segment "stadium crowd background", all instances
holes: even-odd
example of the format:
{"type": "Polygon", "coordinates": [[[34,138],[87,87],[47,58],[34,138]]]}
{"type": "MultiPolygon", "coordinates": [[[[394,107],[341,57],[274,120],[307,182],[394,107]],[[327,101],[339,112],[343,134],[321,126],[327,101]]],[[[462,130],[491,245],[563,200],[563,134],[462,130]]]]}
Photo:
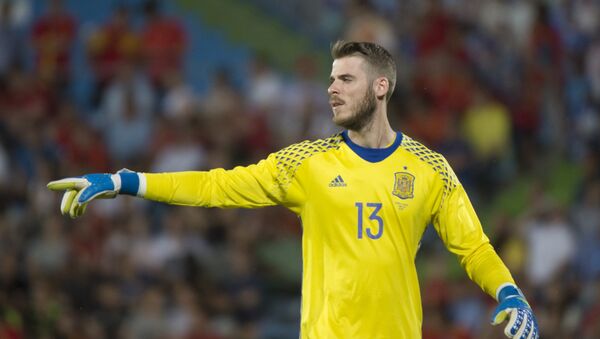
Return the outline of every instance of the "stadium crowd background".
{"type": "MultiPolygon", "coordinates": [[[[292,142],[334,134],[326,94],[328,70],[323,73],[314,51],[327,52],[327,43],[336,38],[376,41],[393,51],[399,66],[399,81],[389,109],[393,126],[446,156],[469,193],[494,246],[510,268],[535,310],[543,338],[599,338],[600,328],[600,2],[595,0],[513,1],[487,0],[406,1],[378,0],[270,1],[222,1],[253,8],[283,24],[281,29],[302,34],[317,47],[297,56],[292,68],[279,68],[268,53],[258,53],[222,33],[216,34],[208,49],[200,49],[192,43],[205,37],[183,18],[190,13],[185,1],[162,3],[131,0],[110,2],[3,0],[0,6],[0,338],[131,338],[138,339],[297,338],[299,325],[299,289],[301,273],[301,228],[296,217],[284,209],[230,210],[172,207],[126,197],[93,203],[83,218],[73,221],[59,214],[60,196],[45,189],[48,181],[61,177],[126,168],[141,171],[198,170],[249,164],[292,142]],[[189,71],[191,63],[198,65],[206,54],[224,62],[201,74],[189,71]],[[240,50],[241,57],[231,61],[231,50],[240,50]],[[80,20],[84,10],[95,19],[80,20]],[[99,6],[109,10],[92,13],[99,6]],[[201,83],[196,77],[211,77],[201,83]]],[[[431,228],[425,234],[417,262],[421,278],[424,315],[423,338],[502,338],[502,329],[487,324],[495,302],[471,283],[431,228]]]]}

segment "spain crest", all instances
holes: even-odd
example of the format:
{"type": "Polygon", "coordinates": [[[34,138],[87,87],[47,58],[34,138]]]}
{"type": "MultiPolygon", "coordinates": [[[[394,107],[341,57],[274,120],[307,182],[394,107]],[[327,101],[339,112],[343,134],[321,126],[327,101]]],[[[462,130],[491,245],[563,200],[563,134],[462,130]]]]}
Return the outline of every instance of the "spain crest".
{"type": "Polygon", "coordinates": [[[409,199],[414,197],[414,185],[415,177],[411,174],[407,172],[395,172],[395,179],[394,188],[392,194],[402,199],[409,199]]]}

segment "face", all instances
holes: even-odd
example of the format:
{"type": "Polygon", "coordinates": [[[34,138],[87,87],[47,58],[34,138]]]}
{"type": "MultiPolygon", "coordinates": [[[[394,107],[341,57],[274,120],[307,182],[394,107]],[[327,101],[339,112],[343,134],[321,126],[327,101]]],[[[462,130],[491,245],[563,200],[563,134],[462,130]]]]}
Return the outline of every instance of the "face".
{"type": "Polygon", "coordinates": [[[333,122],[346,129],[356,131],[360,130],[372,121],[376,108],[376,95],[368,76],[364,59],[357,56],[350,56],[337,59],[333,62],[328,91],[330,102],[333,112],[333,122]]]}

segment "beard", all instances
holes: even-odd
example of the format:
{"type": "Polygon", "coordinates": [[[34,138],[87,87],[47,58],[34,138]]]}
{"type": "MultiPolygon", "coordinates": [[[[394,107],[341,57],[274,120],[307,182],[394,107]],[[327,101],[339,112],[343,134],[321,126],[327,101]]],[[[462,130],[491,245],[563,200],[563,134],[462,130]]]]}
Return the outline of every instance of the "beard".
{"type": "Polygon", "coordinates": [[[372,121],[376,108],[376,96],[372,88],[369,86],[365,94],[361,100],[357,103],[351,113],[350,117],[346,119],[336,119],[335,115],[332,121],[336,124],[348,130],[356,131],[360,131],[372,121]]]}

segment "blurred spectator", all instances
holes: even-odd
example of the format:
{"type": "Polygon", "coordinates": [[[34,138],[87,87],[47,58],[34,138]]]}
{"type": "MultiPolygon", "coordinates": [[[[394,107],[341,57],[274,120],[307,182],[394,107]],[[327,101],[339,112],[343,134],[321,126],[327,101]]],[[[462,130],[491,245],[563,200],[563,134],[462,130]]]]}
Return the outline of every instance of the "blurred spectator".
{"type": "Polygon", "coordinates": [[[440,110],[433,107],[430,101],[423,98],[423,96],[415,93],[406,100],[403,126],[407,134],[423,143],[429,147],[439,147],[447,137],[446,133],[451,128],[455,128],[451,123],[451,117],[440,110]]]}
{"type": "Polygon", "coordinates": [[[202,96],[201,103],[202,113],[208,124],[214,119],[232,114],[241,108],[239,107],[244,104],[241,101],[239,90],[234,85],[230,75],[226,69],[217,69],[213,78],[213,82],[211,87],[206,94],[202,96]]]}
{"type": "Polygon", "coordinates": [[[22,327],[22,320],[19,314],[12,309],[5,308],[3,311],[4,318],[0,320],[0,337],[4,338],[13,339],[25,339],[25,334],[22,327]]]}
{"type": "Polygon", "coordinates": [[[221,68],[214,73],[213,85],[210,90],[201,97],[200,128],[200,133],[210,153],[206,159],[208,163],[207,168],[222,167],[228,167],[234,164],[240,164],[242,159],[248,157],[252,151],[263,150],[267,147],[271,140],[271,131],[266,120],[268,111],[257,106],[251,105],[243,95],[249,93],[244,93],[234,85],[228,70],[221,68]]]}
{"type": "Polygon", "coordinates": [[[444,47],[448,38],[448,32],[450,32],[453,24],[452,19],[443,9],[441,2],[434,0],[428,0],[424,2],[424,13],[421,18],[419,30],[417,34],[417,54],[419,58],[424,58],[437,52],[444,47]]]}
{"type": "Polygon", "coordinates": [[[241,247],[233,247],[229,254],[230,274],[233,278],[223,282],[225,288],[232,303],[233,311],[236,320],[243,326],[256,324],[261,317],[263,304],[263,297],[260,279],[256,274],[256,270],[253,256],[248,253],[248,249],[241,247]]]}
{"type": "Polygon", "coordinates": [[[142,58],[151,81],[160,94],[163,93],[165,77],[172,72],[181,72],[183,66],[182,62],[184,53],[187,47],[187,40],[185,32],[181,24],[177,18],[171,18],[166,16],[161,13],[159,0],[145,0],[144,5],[145,25],[142,31],[142,58]]]}
{"type": "Polygon", "coordinates": [[[336,131],[329,114],[330,109],[328,99],[324,94],[327,90],[325,86],[320,80],[315,59],[309,55],[299,57],[296,61],[294,70],[295,74],[292,80],[288,81],[284,84],[282,102],[281,107],[272,119],[272,129],[277,137],[276,143],[281,147],[306,139],[311,139],[319,136],[330,135],[336,131]]]}
{"type": "Polygon", "coordinates": [[[147,217],[139,215],[131,219],[128,224],[128,241],[129,245],[125,255],[130,258],[133,272],[135,276],[140,278],[151,277],[160,271],[161,265],[162,263],[154,261],[153,255],[153,236],[147,217]]]}
{"type": "Polygon", "coordinates": [[[220,335],[215,331],[210,328],[209,318],[200,310],[198,313],[194,313],[192,319],[191,328],[187,335],[182,338],[186,339],[223,339],[224,337],[220,335]]]}
{"type": "Polygon", "coordinates": [[[96,171],[106,171],[109,166],[109,157],[107,153],[106,145],[100,137],[99,132],[83,121],[78,115],[77,109],[71,102],[63,102],[58,109],[57,116],[54,123],[51,127],[51,136],[54,142],[60,150],[63,161],[61,165],[64,166],[66,171],[71,171],[75,172],[84,169],[92,169],[96,171]]]}
{"type": "Polygon", "coordinates": [[[600,34],[596,34],[594,41],[591,44],[586,53],[586,72],[590,86],[592,97],[595,103],[600,103],[600,34]]]}
{"type": "Polygon", "coordinates": [[[199,315],[198,303],[193,289],[183,284],[174,286],[172,305],[167,309],[168,329],[169,337],[180,338],[184,338],[192,332],[194,324],[194,317],[199,315]]]}
{"type": "Polygon", "coordinates": [[[154,107],[155,103],[153,90],[144,75],[139,73],[135,66],[130,64],[123,64],[119,70],[118,75],[109,86],[104,94],[101,107],[100,127],[105,133],[105,138],[111,157],[118,162],[128,161],[133,162],[142,159],[150,143],[152,135],[154,107]]]}
{"type": "Polygon", "coordinates": [[[94,287],[94,298],[98,303],[98,313],[97,311],[98,320],[104,329],[107,337],[109,338],[113,338],[117,337],[118,331],[122,323],[126,309],[124,302],[120,297],[117,284],[110,281],[101,282],[94,287]]]}
{"type": "Polygon", "coordinates": [[[160,229],[157,234],[153,236],[150,245],[146,254],[157,268],[159,271],[163,271],[165,275],[173,280],[180,280],[185,277],[184,264],[185,257],[190,254],[191,250],[187,245],[190,244],[185,241],[186,234],[184,221],[182,217],[178,214],[176,208],[164,214],[163,221],[160,229]]]}
{"type": "Polygon", "coordinates": [[[76,34],[76,20],[72,15],[65,11],[61,0],[49,0],[46,14],[35,21],[32,33],[33,43],[36,54],[36,70],[38,75],[47,82],[53,86],[57,87],[59,93],[63,93],[69,83],[71,60],[71,50],[76,34]]]}
{"type": "Polygon", "coordinates": [[[462,126],[463,135],[473,152],[477,175],[479,188],[487,191],[495,189],[500,183],[507,179],[510,173],[511,135],[510,117],[507,108],[501,103],[494,99],[485,88],[474,89],[474,97],[473,102],[463,117],[462,126]]]}
{"type": "Polygon", "coordinates": [[[10,26],[16,28],[20,30],[26,30],[31,23],[32,17],[32,0],[0,0],[0,4],[9,3],[10,12],[9,10],[8,13],[9,15],[5,17],[1,17],[2,24],[5,24],[3,20],[7,20],[10,26]]]}
{"type": "Polygon", "coordinates": [[[574,257],[576,246],[572,227],[569,223],[563,210],[558,206],[548,201],[541,201],[539,206],[540,210],[535,213],[532,218],[524,222],[524,227],[526,227],[527,245],[528,256],[526,266],[527,279],[534,286],[544,286],[548,284],[561,274],[574,257]]]}
{"type": "Polygon", "coordinates": [[[516,225],[520,224],[508,215],[503,214],[496,216],[493,222],[492,239],[492,245],[502,258],[509,269],[514,274],[516,279],[520,279],[524,270],[527,253],[527,249],[523,233],[525,230],[521,229],[516,232],[514,230],[516,225]]]}
{"type": "Polygon", "coordinates": [[[64,298],[62,291],[58,291],[49,281],[39,277],[32,286],[31,291],[32,304],[31,315],[33,321],[26,327],[27,331],[27,337],[45,338],[59,335],[58,330],[58,326],[71,318],[66,315],[67,307],[64,302],[64,298]]]}
{"type": "Polygon", "coordinates": [[[14,11],[14,6],[13,1],[6,1],[0,2],[0,76],[4,76],[14,67],[22,67],[25,55],[25,47],[22,41],[24,37],[23,27],[16,24],[12,19],[12,15],[14,11]]]}
{"type": "Polygon", "coordinates": [[[129,317],[125,319],[121,334],[127,338],[136,339],[160,339],[166,337],[168,333],[168,325],[164,313],[164,304],[165,302],[163,294],[159,287],[149,287],[138,300],[133,312],[129,317]]]}
{"type": "Polygon", "coordinates": [[[373,6],[369,1],[361,0],[351,0],[346,8],[347,27],[345,33],[345,39],[349,41],[367,41],[374,42],[384,47],[393,54],[396,55],[397,45],[393,27],[386,18],[374,10],[373,6]]]}
{"type": "Polygon", "coordinates": [[[139,56],[139,38],[130,25],[129,20],[129,13],[127,7],[119,6],[114,11],[109,21],[90,35],[87,41],[87,51],[91,66],[94,73],[94,87],[92,97],[92,103],[93,107],[97,107],[100,103],[102,94],[107,86],[115,77],[123,64],[134,62],[139,56]]]}
{"type": "Polygon", "coordinates": [[[151,171],[158,172],[183,171],[193,169],[199,170],[206,168],[207,163],[206,159],[207,155],[204,147],[200,142],[195,131],[196,127],[190,124],[186,121],[182,121],[177,123],[165,123],[169,128],[177,132],[173,134],[171,140],[160,146],[156,151],[154,161],[151,167],[151,171]]]}
{"type": "Polygon", "coordinates": [[[556,28],[552,25],[551,10],[547,4],[541,3],[536,3],[536,17],[532,29],[530,42],[527,46],[527,56],[531,64],[532,69],[536,72],[538,77],[545,79],[551,78],[562,79],[565,53],[559,34],[556,28]]]}
{"type": "Polygon", "coordinates": [[[455,297],[449,308],[453,324],[459,329],[461,329],[465,332],[464,336],[468,337],[467,333],[479,333],[485,324],[480,321],[480,314],[485,313],[486,306],[479,294],[481,293],[475,284],[470,284],[462,279],[457,282],[453,283],[451,287],[453,296],[455,297]]]}
{"type": "Polygon", "coordinates": [[[54,216],[42,222],[40,233],[31,243],[27,251],[27,265],[29,270],[29,274],[34,277],[49,274],[56,274],[65,268],[69,251],[68,241],[63,230],[63,225],[58,217],[54,216]]]}
{"type": "Polygon", "coordinates": [[[596,279],[600,277],[600,247],[597,245],[600,240],[600,209],[597,207],[600,206],[600,181],[596,180],[585,187],[582,198],[578,203],[574,205],[571,213],[573,221],[577,227],[578,246],[577,266],[582,276],[586,279],[596,279]]]}
{"type": "Polygon", "coordinates": [[[584,35],[590,37],[597,33],[600,28],[600,5],[598,2],[591,0],[575,0],[570,3],[570,9],[571,19],[574,25],[574,29],[584,35]]]}
{"type": "Polygon", "coordinates": [[[281,102],[283,87],[283,82],[280,76],[268,63],[264,56],[258,55],[251,61],[249,83],[247,93],[247,100],[249,105],[252,109],[257,110],[262,114],[273,113],[274,115],[281,102]]]}
{"type": "MultiPolygon", "coordinates": [[[[541,92],[533,90],[525,90],[514,94],[511,106],[513,135],[515,139],[516,153],[517,159],[522,169],[527,170],[532,168],[535,164],[533,160],[540,150],[541,138],[540,134],[542,121],[541,112],[541,104],[544,100],[541,92]]],[[[527,74],[523,80],[525,88],[535,88],[537,85],[533,79],[527,74]]]]}
{"type": "Polygon", "coordinates": [[[197,114],[198,106],[196,95],[190,85],[185,83],[183,75],[175,70],[165,75],[164,81],[165,91],[165,95],[163,99],[162,108],[163,114],[168,118],[173,119],[190,118],[197,114]]]}
{"type": "MultiPolygon", "coordinates": [[[[490,0],[482,2],[480,11],[477,16],[481,26],[497,35],[505,35],[514,38],[515,47],[522,50],[527,47],[536,16],[535,7],[535,2],[509,1],[490,0]]],[[[502,37],[498,36],[499,40],[502,37]]]]}
{"type": "Polygon", "coordinates": [[[442,114],[450,115],[451,118],[463,113],[471,103],[474,95],[473,93],[478,90],[474,88],[468,69],[464,67],[462,61],[447,53],[440,53],[421,59],[418,62],[422,67],[418,73],[414,76],[414,90],[425,97],[431,104],[432,108],[442,114]]]}
{"type": "MultiPolygon", "coordinates": [[[[466,190],[471,192],[474,184],[475,166],[471,161],[473,158],[472,149],[465,139],[461,135],[458,121],[452,121],[452,122],[445,124],[446,130],[439,133],[446,137],[438,143],[432,143],[439,151],[447,160],[455,173],[466,190]]],[[[476,199],[477,197],[473,195],[471,199],[476,199]]]]}
{"type": "Polygon", "coordinates": [[[0,187],[4,188],[9,183],[11,166],[10,167],[8,150],[4,144],[4,139],[0,144],[0,187]]]}
{"type": "Polygon", "coordinates": [[[592,284],[591,288],[592,292],[588,307],[586,307],[586,312],[583,317],[581,331],[581,338],[588,339],[596,338],[600,333],[600,289],[600,282],[596,279],[592,284]]]}
{"type": "Polygon", "coordinates": [[[51,115],[51,109],[54,105],[54,101],[53,90],[34,75],[21,68],[14,67],[5,75],[4,82],[4,86],[0,90],[0,114],[12,132],[17,132],[40,123],[51,115]]]}

